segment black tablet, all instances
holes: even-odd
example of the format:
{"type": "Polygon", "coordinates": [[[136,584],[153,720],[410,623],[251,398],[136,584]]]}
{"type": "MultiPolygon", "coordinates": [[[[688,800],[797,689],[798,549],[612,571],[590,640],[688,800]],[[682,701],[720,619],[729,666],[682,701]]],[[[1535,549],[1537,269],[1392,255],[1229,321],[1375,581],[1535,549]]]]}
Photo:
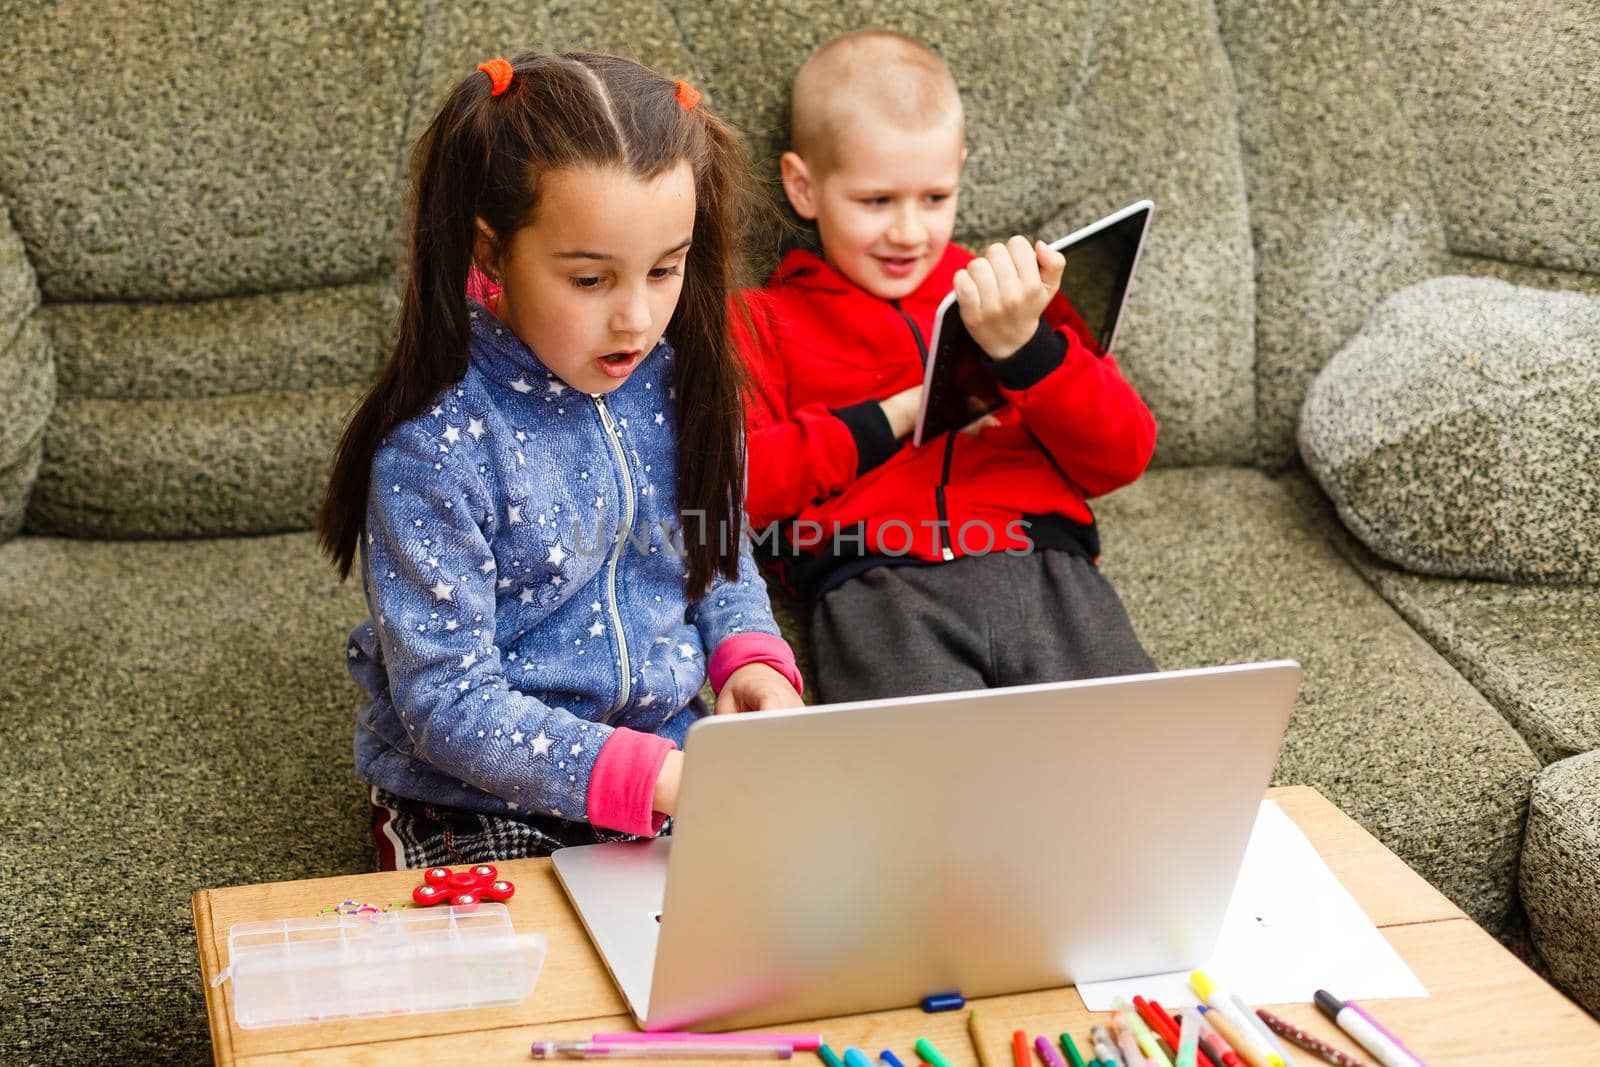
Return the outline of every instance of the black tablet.
{"type": "MultiPolygon", "coordinates": [[[[1060,290],[1084,323],[1089,343],[1098,355],[1112,351],[1125,302],[1153,209],[1153,202],[1144,199],[1050,244],[1066,258],[1060,290]]],[[[948,430],[958,429],[1002,403],[998,384],[982,363],[985,357],[964,326],[954,292],[945,297],[936,314],[924,379],[924,391],[912,443],[917,446],[948,430]]]]}

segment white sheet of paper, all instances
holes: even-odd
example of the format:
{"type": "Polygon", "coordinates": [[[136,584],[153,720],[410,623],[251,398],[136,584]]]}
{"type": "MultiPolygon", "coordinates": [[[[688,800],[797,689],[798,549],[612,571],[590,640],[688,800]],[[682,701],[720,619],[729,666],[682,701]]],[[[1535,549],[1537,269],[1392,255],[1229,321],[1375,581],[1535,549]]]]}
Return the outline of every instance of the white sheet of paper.
{"type": "MultiPolygon", "coordinates": [[[[1314,849],[1299,827],[1271,800],[1262,803],[1213,956],[1199,966],[1226,992],[1236,994],[1253,1006],[1311,1001],[1315,989],[1326,989],[1342,999],[1361,1000],[1428,996],[1427,991],[1314,849]]],[[[1111,1011],[1115,996],[1154,998],[1169,1010],[1195,1003],[1186,971],[1079,984],[1078,990],[1089,1010],[1111,1011]]]]}

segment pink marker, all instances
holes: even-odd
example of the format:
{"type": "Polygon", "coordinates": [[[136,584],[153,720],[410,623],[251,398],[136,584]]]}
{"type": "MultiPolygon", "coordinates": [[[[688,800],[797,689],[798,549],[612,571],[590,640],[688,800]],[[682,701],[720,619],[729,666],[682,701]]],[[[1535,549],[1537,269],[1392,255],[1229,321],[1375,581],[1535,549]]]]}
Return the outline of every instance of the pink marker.
{"type": "Polygon", "coordinates": [[[648,1044],[678,1042],[748,1046],[757,1045],[787,1046],[796,1051],[816,1051],[822,1043],[822,1036],[816,1033],[705,1033],[663,1031],[655,1032],[600,1033],[592,1035],[591,1042],[599,1044],[648,1044]]]}

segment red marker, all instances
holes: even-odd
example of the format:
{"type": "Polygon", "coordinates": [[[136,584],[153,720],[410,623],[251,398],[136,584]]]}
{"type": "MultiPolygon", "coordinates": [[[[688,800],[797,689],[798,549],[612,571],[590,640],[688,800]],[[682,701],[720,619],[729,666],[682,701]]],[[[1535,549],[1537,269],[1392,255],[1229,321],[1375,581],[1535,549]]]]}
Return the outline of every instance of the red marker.
{"type": "Polygon", "coordinates": [[[1179,1040],[1179,1032],[1170,1015],[1155,1001],[1146,999],[1140,996],[1134,996],[1132,1002],[1138,1014],[1150,1027],[1157,1037],[1165,1041],[1171,1051],[1175,1055],[1179,1040]]]}
{"type": "Polygon", "coordinates": [[[1012,1036],[1014,1067],[1032,1067],[1032,1054],[1028,1044],[1026,1032],[1018,1029],[1012,1036]]]}

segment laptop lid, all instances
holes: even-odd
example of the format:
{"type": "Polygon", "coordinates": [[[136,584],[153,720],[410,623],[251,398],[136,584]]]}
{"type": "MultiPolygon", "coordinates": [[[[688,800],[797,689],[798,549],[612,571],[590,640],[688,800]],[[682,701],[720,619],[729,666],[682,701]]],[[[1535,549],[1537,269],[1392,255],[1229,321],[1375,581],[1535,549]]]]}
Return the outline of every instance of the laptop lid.
{"type": "MultiPolygon", "coordinates": [[[[1215,942],[1263,791],[1273,768],[1302,673],[1297,663],[1277,662],[708,718],[688,733],[683,787],[671,842],[645,1027],[727,1029],[912,1005],[928,993],[953,989],[974,997],[1189,967],[1205,958],[1215,942]]],[[[557,870],[615,975],[613,953],[647,951],[653,928],[617,947],[595,931],[605,920],[582,900],[564,858],[620,846],[593,846],[557,852],[557,870]]],[[[657,923],[648,906],[633,905],[628,917],[635,929],[657,923]]],[[[661,892],[658,866],[641,900],[661,892]]],[[[643,857],[660,843],[621,847],[643,857]]]]}
{"type": "MultiPolygon", "coordinates": [[[[1050,247],[1063,253],[1065,260],[1060,290],[1080,320],[1085,341],[1098,356],[1114,350],[1129,287],[1139,260],[1154,204],[1143,199],[1051,243],[1050,247]]],[[[936,313],[925,370],[923,399],[913,436],[913,444],[918,446],[947,430],[960,428],[1002,402],[994,377],[980,364],[981,352],[968,333],[953,292],[942,301],[936,313]]]]}

